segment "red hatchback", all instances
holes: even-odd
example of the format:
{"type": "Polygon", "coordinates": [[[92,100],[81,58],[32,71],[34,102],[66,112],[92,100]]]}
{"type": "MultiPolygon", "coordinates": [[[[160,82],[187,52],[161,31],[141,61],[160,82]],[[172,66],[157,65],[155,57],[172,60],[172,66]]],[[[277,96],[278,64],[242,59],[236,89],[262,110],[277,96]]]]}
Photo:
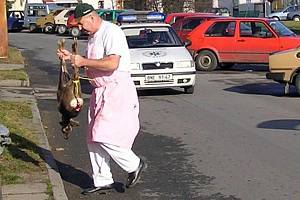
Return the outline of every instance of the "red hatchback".
{"type": "Polygon", "coordinates": [[[222,68],[229,68],[236,63],[259,63],[268,64],[269,54],[275,52],[294,48],[300,46],[300,38],[293,32],[280,22],[275,20],[262,18],[239,18],[228,17],[224,18],[215,18],[202,23],[189,34],[188,38],[191,42],[191,44],[188,48],[192,53],[198,70],[211,71],[215,69],[219,66],[222,68]]]}
{"type": "Polygon", "coordinates": [[[207,13],[203,13],[205,14],[199,14],[191,16],[184,17],[180,19],[179,19],[173,24],[172,25],[173,28],[177,34],[183,42],[185,41],[189,33],[193,30],[199,25],[205,21],[214,18],[219,17],[221,16],[213,14],[207,13]]]}

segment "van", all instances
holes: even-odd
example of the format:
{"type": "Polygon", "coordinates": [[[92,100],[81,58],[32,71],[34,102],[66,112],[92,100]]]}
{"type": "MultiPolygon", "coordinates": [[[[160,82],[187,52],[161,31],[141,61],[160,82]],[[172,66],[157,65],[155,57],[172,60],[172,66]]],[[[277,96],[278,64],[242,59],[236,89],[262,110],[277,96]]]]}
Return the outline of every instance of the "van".
{"type": "Polygon", "coordinates": [[[58,9],[60,10],[55,10],[50,12],[47,16],[38,18],[36,21],[37,30],[38,29],[42,30],[45,33],[50,33],[54,32],[55,28],[55,22],[54,17],[58,15],[59,13],[63,11],[63,9],[58,9]]]}
{"type": "Polygon", "coordinates": [[[37,30],[36,20],[41,17],[44,17],[49,14],[51,10],[55,10],[62,7],[60,7],[55,4],[51,4],[33,3],[28,3],[25,5],[24,16],[24,22],[23,27],[27,29],[29,29],[30,32],[33,32],[37,30]]]}

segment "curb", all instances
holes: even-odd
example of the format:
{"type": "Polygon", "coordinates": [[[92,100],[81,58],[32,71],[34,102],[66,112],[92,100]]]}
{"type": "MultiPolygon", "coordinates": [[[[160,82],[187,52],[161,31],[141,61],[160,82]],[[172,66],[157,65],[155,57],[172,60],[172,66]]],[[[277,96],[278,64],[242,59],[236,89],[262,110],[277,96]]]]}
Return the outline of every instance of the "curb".
{"type": "Polygon", "coordinates": [[[9,70],[20,69],[24,69],[25,67],[25,65],[23,64],[0,64],[0,70],[9,70]]]}
{"type": "Polygon", "coordinates": [[[30,84],[29,80],[0,80],[0,86],[9,87],[29,87],[30,85],[30,84]]]}
{"type": "Polygon", "coordinates": [[[64,187],[61,176],[60,175],[58,171],[59,171],[51,151],[47,137],[44,129],[42,123],[39,110],[36,101],[32,103],[33,122],[36,126],[38,132],[42,133],[40,137],[40,147],[44,149],[44,152],[42,152],[44,156],[46,166],[48,170],[49,177],[52,187],[53,192],[53,196],[55,200],[68,200],[67,196],[65,192],[64,187]]]}
{"type": "MultiPolygon", "coordinates": [[[[29,87],[30,85],[30,84],[29,80],[0,80],[0,86],[9,87],[29,87]]],[[[9,70],[20,69],[24,69],[25,67],[25,65],[23,64],[0,64],[0,71],[3,70],[9,70]]]]}

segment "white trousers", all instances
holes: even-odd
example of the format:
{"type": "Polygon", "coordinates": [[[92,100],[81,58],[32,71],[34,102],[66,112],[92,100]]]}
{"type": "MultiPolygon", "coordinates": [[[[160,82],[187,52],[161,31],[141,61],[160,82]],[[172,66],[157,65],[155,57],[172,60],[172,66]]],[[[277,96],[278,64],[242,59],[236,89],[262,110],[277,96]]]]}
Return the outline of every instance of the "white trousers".
{"type": "Polygon", "coordinates": [[[129,173],[137,170],[140,162],[140,158],[136,156],[134,152],[130,149],[126,149],[113,145],[105,143],[88,143],[88,147],[93,173],[92,178],[93,176],[94,186],[99,187],[111,184],[114,182],[110,168],[110,162],[109,164],[111,158],[124,170],[129,173]]]}

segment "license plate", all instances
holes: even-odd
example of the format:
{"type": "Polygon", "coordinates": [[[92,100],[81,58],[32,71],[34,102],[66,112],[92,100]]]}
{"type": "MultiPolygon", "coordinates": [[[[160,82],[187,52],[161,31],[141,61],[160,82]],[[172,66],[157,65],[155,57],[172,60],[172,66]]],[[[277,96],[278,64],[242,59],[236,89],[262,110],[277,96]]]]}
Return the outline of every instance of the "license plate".
{"type": "Polygon", "coordinates": [[[173,80],[172,74],[156,74],[154,75],[146,75],[145,78],[145,82],[167,82],[172,81],[172,78],[173,80]]]}

